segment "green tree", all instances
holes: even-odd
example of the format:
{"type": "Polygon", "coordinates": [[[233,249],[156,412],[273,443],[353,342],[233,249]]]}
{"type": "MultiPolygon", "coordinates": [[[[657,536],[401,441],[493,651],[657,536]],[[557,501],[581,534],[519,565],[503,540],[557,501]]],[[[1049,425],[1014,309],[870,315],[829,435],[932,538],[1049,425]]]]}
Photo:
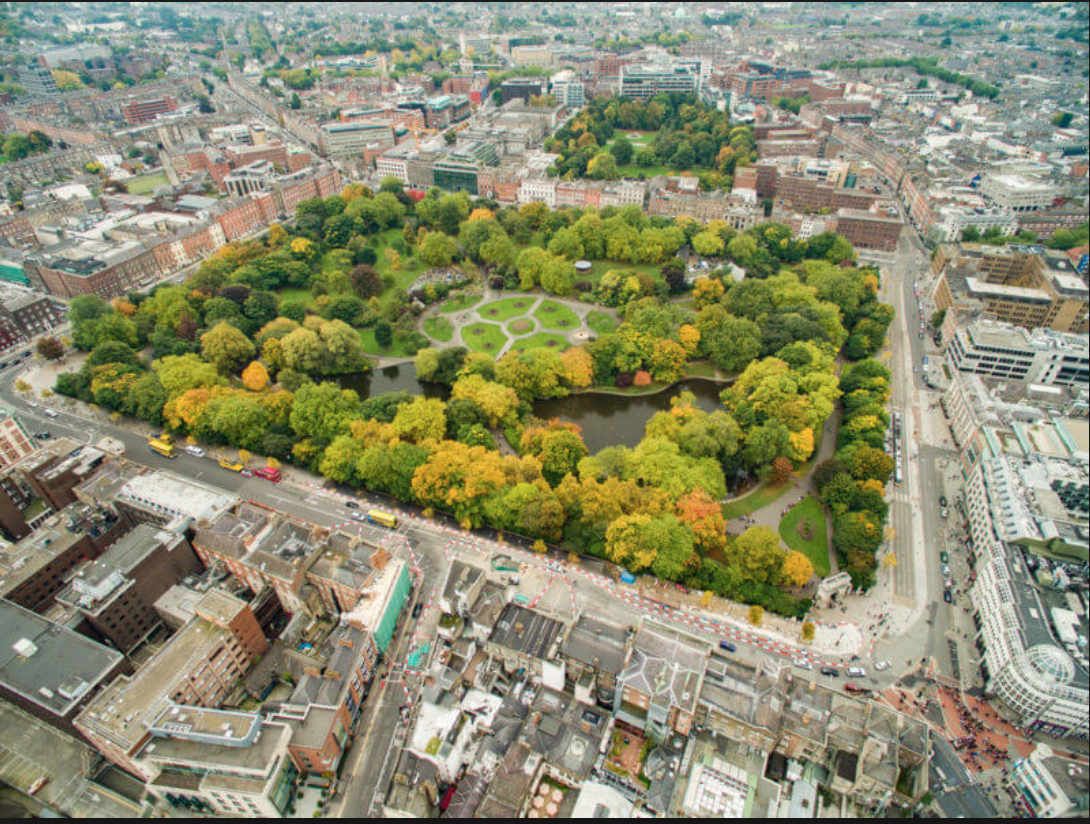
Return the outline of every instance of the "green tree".
{"type": "Polygon", "coordinates": [[[201,337],[202,356],[222,373],[237,373],[253,359],[256,353],[254,345],[241,331],[222,321],[201,337]]]}

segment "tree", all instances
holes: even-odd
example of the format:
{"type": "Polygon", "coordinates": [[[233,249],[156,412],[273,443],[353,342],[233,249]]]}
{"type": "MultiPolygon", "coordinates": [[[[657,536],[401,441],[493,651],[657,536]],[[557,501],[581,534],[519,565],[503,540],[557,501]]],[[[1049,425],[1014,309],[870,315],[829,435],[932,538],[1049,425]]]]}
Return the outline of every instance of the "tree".
{"type": "Polygon", "coordinates": [[[54,337],[44,337],[39,340],[36,347],[38,354],[47,359],[52,360],[58,360],[64,356],[65,350],[64,344],[58,339],[54,337]]]}
{"type": "Polygon", "coordinates": [[[693,237],[692,242],[693,249],[699,254],[705,256],[717,256],[721,254],[724,248],[724,243],[722,237],[716,232],[708,230],[700,233],[693,237]]]}
{"type": "Polygon", "coordinates": [[[495,426],[514,412],[519,405],[519,398],[514,389],[499,383],[490,381],[479,375],[469,375],[460,378],[454,383],[451,395],[453,401],[461,399],[470,401],[478,407],[485,416],[490,426],[495,426]]]}
{"type": "Polygon", "coordinates": [[[171,356],[152,362],[152,368],[158,375],[160,384],[170,397],[175,397],[190,389],[222,385],[226,383],[213,364],[204,362],[196,353],[176,356],[171,356]]]}
{"type": "Polygon", "coordinates": [[[792,550],[785,555],[782,572],[785,582],[793,587],[803,587],[810,579],[814,573],[813,565],[807,556],[800,552],[792,550]]]}
{"type": "Polygon", "coordinates": [[[418,443],[428,440],[440,441],[444,436],[447,428],[447,421],[445,413],[445,404],[439,399],[417,396],[410,402],[400,406],[393,420],[393,426],[397,434],[403,438],[418,443]]]}
{"type": "Polygon", "coordinates": [[[613,156],[617,164],[621,166],[629,164],[631,162],[634,152],[632,144],[623,136],[616,139],[609,147],[609,151],[613,156]]]}
{"type": "Polygon", "coordinates": [[[587,166],[587,176],[593,179],[610,180],[614,180],[620,177],[617,160],[613,155],[608,152],[600,152],[593,157],[589,162],[587,166]]]}
{"type": "Polygon", "coordinates": [[[269,375],[264,365],[259,361],[255,360],[246,367],[242,373],[241,378],[244,386],[251,391],[256,392],[262,391],[268,386],[269,380],[269,375]]]}
{"type": "Polygon", "coordinates": [[[803,625],[801,631],[801,636],[803,641],[808,643],[814,640],[816,632],[816,625],[811,621],[806,621],[803,625]]]}
{"type": "Polygon", "coordinates": [[[216,366],[221,373],[237,372],[245,364],[252,360],[256,351],[254,345],[241,331],[225,322],[221,322],[201,337],[202,354],[205,359],[216,366]]]}
{"type": "Polygon", "coordinates": [[[393,337],[393,330],[390,324],[384,320],[380,320],[375,324],[374,332],[376,343],[381,348],[388,348],[392,345],[393,337]]]}
{"type": "Polygon", "coordinates": [[[725,522],[721,506],[701,489],[697,489],[678,499],[676,513],[680,521],[692,529],[696,543],[705,553],[722,550],[725,545],[725,522]]]}
{"type": "Polygon", "coordinates": [[[782,549],[779,535],[771,528],[764,526],[751,526],[729,546],[726,555],[730,566],[738,570],[744,579],[760,583],[777,584],[781,577],[785,554],[782,549]]]}
{"type": "Polygon", "coordinates": [[[764,610],[760,605],[751,605],[748,611],[748,619],[752,626],[760,626],[763,620],[764,610]]]}
{"type": "Polygon", "coordinates": [[[430,232],[425,237],[420,246],[418,254],[421,261],[430,266],[439,267],[450,265],[457,253],[457,242],[451,237],[441,232],[430,232]]]}
{"type": "Polygon", "coordinates": [[[722,281],[712,278],[699,278],[694,284],[693,293],[693,307],[698,310],[710,305],[716,304],[723,295],[725,290],[722,281]]]}
{"type": "Polygon", "coordinates": [[[768,479],[771,484],[778,486],[785,484],[790,480],[794,468],[790,460],[782,456],[778,456],[772,461],[768,479]]]}
{"type": "Polygon", "coordinates": [[[343,390],[336,384],[328,381],[317,384],[308,384],[301,387],[295,394],[290,413],[290,426],[300,436],[326,442],[332,441],[337,435],[347,433],[349,420],[358,419],[360,405],[357,393],[351,390],[343,390]]]}

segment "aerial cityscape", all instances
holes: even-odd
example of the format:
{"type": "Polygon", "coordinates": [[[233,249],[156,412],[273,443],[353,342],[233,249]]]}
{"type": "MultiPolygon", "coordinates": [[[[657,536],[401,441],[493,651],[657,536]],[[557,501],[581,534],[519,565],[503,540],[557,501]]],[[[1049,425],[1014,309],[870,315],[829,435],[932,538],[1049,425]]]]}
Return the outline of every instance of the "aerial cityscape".
{"type": "Polygon", "coordinates": [[[947,818],[1090,817],[1090,183],[1090,7],[1085,3],[437,3],[6,3],[0,3],[0,799],[5,817],[947,818]]]}

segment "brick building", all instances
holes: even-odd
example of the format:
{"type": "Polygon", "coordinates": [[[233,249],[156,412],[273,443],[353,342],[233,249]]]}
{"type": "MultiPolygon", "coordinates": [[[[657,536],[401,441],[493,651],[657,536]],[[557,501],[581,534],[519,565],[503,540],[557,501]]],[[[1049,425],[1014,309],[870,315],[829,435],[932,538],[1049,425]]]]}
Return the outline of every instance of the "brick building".
{"type": "Polygon", "coordinates": [[[855,247],[885,251],[893,251],[896,247],[904,223],[898,218],[885,216],[874,212],[855,209],[839,208],[836,214],[836,231],[855,247]]]}

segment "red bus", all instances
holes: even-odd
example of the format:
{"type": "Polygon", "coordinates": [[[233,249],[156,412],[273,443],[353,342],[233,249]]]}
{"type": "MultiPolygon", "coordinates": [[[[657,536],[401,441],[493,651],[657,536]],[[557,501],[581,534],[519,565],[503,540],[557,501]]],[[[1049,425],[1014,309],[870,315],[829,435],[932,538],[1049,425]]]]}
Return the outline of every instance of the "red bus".
{"type": "Polygon", "coordinates": [[[264,478],[272,482],[276,483],[281,480],[281,474],[279,468],[273,467],[264,467],[253,470],[256,477],[264,478]]]}

